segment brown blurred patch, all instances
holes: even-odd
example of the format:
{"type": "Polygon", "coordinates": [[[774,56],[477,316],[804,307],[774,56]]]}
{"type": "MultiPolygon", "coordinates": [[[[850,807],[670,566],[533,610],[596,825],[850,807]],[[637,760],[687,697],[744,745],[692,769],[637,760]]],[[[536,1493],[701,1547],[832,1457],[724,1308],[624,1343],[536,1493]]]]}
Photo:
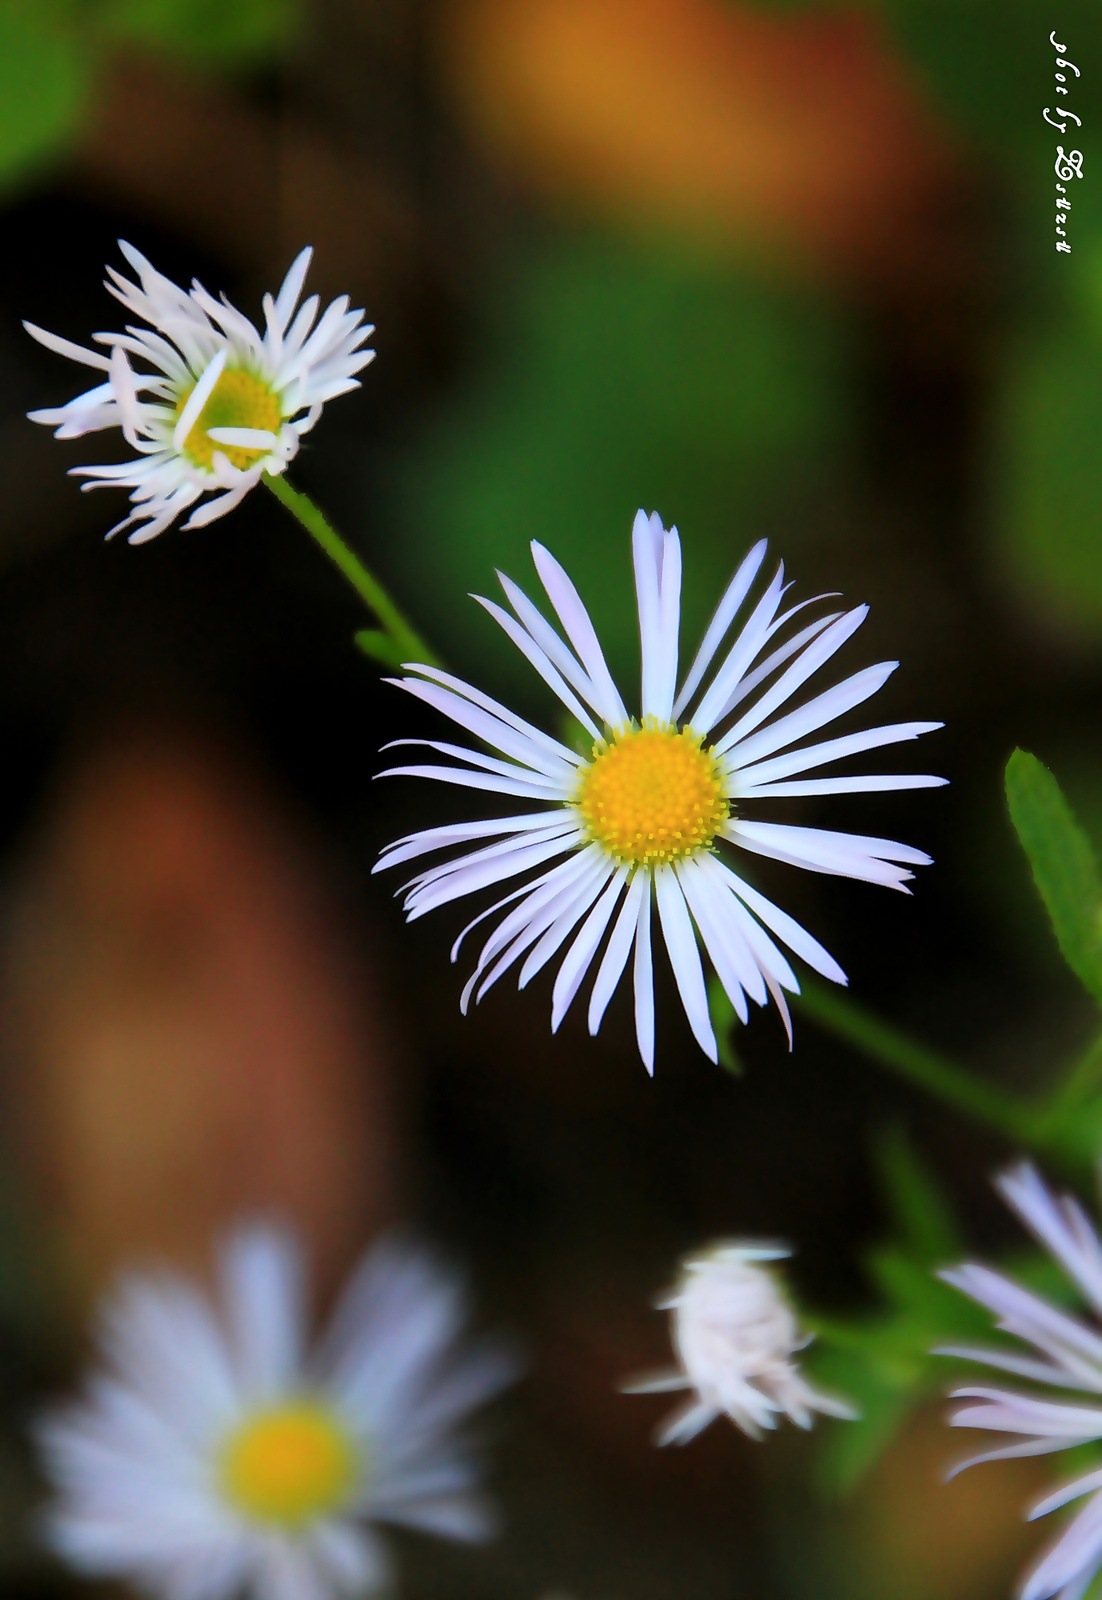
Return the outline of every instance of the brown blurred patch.
{"type": "Polygon", "coordinates": [[[1020,1460],[985,1465],[944,1483],[948,1465],[984,1448],[984,1437],[969,1430],[950,1430],[945,1424],[943,1403],[919,1411],[892,1445],[855,1498],[846,1519],[848,1549],[842,1557],[847,1569],[856,1569],[855,1600],[876,1600],[889,1593],[896,1600],[984,1600],[1009,1593],[1015,1578],[1055,1532],[1024,1523],[1023,1513],[1054,1479],[1052,1461],[1020,1460]]]}
{"type": "Polygon", "coordinates": [[[389,1060],[370,983],[351,958],[309,852],[263,791],[220,754],[183,737],[137,733],[102,748],[66,774],[25,874],[7,962],[6,995],[20,1122],[30,1161],[82,1290],[92,1288],[119,1262],[151,1252],[195,1266],[207,1264],[212,1233],[240,1213],[272,1211],[301,1224],[319,1256],[321,1280],[328,1284],[395,1206],[395,1154],[388,1080],[389,1060]]]}
{"type": "Polygon", "coordinates": [[[107,64],[93,114],[75,157],[76,173],[85,189],[148,212],[249,273],[269,277],[284,270],[305,243],[317,252],[310,287],[323,295],[344,292],[371,305],[409,268],[414,228],[411,212],[381,181],[367,162],[297,116],[282,116],[253,104],[217,79],[195,77],[142,55],[120,55],[107,64]]]}
{"type": "Polygon", "coordinates": [[[537,186],[620,215],[655,220],[734,242],[853,270],[933,249],[929,233],[942,231],[943,189],[955,181],[947,140],[870,15],[853,13],[768,14],[717,0],[452,0],[446,19],[445,69],[468,120],[502,161],[537,186]]]}

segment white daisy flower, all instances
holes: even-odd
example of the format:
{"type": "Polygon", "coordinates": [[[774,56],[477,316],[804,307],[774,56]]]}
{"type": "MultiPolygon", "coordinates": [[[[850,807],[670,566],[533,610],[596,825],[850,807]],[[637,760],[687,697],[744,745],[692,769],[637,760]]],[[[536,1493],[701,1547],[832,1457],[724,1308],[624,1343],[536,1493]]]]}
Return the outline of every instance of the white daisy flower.
{"type": "Polygon", "coordinates": [[[469,1412],[510,1380],[509,1361],[491,1349],[455,1352],[463,1305],[455,1283],[429,1256],[394,1241],[375,1246],[347,1287],[325,1336],[311,1354],[306,1345],[306,1290],[295,1236],[275,1228],[251,1227],[229,1234],[219,1253],[219,1304],[174,1271],[132,1273],[105,1302],[98,1331],[104,1366],[91,1377],[83,1400],[44,1419],[38,1430],[45,1466],[58,1494],[46,1523],[53,1548],[85,1574],[127,1579],[164,1600],[225,1600],[245,1589],[259,1600],[319,1600],[374,1591],[388,1579],[387,1555],[370,1525],[382,1520],[465,1541],[484,1540],[493,1528],[468,1450],[455,1430],[469,1412]]]}
{"type": "MultiPolygon", "coordinates": [[[[1057,1401],[992,1387],[962,1387],[951,1398],[978,1401],[952,1414],[951,1425],[1021,1436],[1017,1442],[981,1453],[960,1463],[950,1475],[982,1462],[1045,1454],[1102,1440],[1102,1243],[1080,1205],[1071,1196],[1053,1197],[1034,1168],[1024,1164],[996,1180],[1002,1195],[1072,1280],[1096,1319],[1093,1325],[1068,1315],[994,1270],[970,1263],[939,1275],[995,1314],[998,1329],[1034,1347],[1027,1353],[1008,1348],[945,1347],[936,1353],[973,1360],[1034,1383],[1061,1389],[1095,1402],[1057,1401]]],[[[1092,1497],[1021,1585],[1020,1600],[1081,1600],[1102,1567],[1102,1468],[1082,1474],[1036,1504],[1029,1513],[1030,1521],[1087,1495],[1092,1497]]]]}
{"type": "Polygon", "coordinates": [[[587,759],[476,689],[433,666],[409,666],[418,676],[392,681],[457,723],[497,755],[435,740],[398,740],[397,744],[424,744],[464,765],[403,766],[382,775],[422,776],[541,804],[536,812],[444,826],[403,837],[385,849],[375,871],[454,846],[479,846],[419,872],[405,888],[408,919],[522,875],[525,881],[468,924],[452,949],[453,962],[469,928],[511,906],[492,928],[461,998],[464,1011],[520,959],[521,988],[570,940],[553,985],[552,1029],[557,1030],[611,928],[591,991],[588,1029],[595,1034],[632,951],[637,1040],[647,1071],[653,1071],[652,903],[693,1035],[708,1057],[717,1060],[698,937],[741,1020],[747,1021],[747,997],[764,1006],[771,994],[792,1037],[783,990],[799,993],[797,977],[775,939],[835,983],[847,982],[837,962],[804,928],[738,876],[717,848],[721,843],[808,869],[902,889],[912,866],[931,862],[924,852],[884,839],[749,819],[745,807],[774,798],[928,787],[947,781],[927,775],[808,777],[803,774],[859,752],[917,737],[942,725],[934,721],[894,724],[803,746],[798,742],[865,701],[884,683],[898,662],[869,667],[780,716],[776,714],[857,630],[868,607],[822,616],[776,644],[776,637],[808,602],[781,610],[787,588],[782,565],[725,651],[721,649],[765,559],[765,540],[750,550],[724,595],[679,690],[678,671],[681,553],[678,533],[640,511],[634,525],[633,552],[642,654],[641,721],[631,716],[610,674],[590,619],[566,572],[539,543],[531,545],[536,569],[566,640],[511,579],[498,574],[514,616],[490,600],[476,597],[594,741],[587,759]]]}
{"type": "Polygon", "coordinates": [[[344,295],[331,304],[314,327],[321,301],[313,294],[296,311],[313,250],[305,248],[294,261],[276,298],[264,295],[265,333],[224,299],[217,301],[196,281],[187,292],[161,274],[132,245],[120,240],[120,249],[137,274],[137,285],[111,267],[104,286],[125,308],[150,326],[93,335],[111,354],[86,349],[26,322],[25,329],[47,348],[106,374],[104,381],[61,407],[30,412],[31,420],[56,427],[55,437],[68,439],[119,426],[138,457],[120,464],[73,468],[73,474],[91,479],[84,489],[111,485],[128,488],[135,509],[106,536],[136,525],[128,541],[140,544],[158,535],[205,494],[217,495],[194,508],[184,527],[203,526],[230,511],[265,474],[280,475],[297,452],[301,436],[315,426],[326,401],[359,386],[355,376],[375,355],[361,346],[373,330],[344,295]],[[153,371],[132,369],[130,356],[153,371]]]}
{"type": "Polygon", "coordinates": [[[757,1439],[784,1414],[802,1428],[810,1428],[816,1411],[851,1420],[856,1414],[848,1404],[813,1391],[791,1358],[810,1341],[801,1333],[775,1273],[757,1263],[783,1259],[791,1253],[781,1245],[719,1244],[705,1255],[684,1260],[678,1284],[657,1306],[671,1311],[671,1334],[680,1369],[629,1384],[625,1393],[656,1393],[692,1389],[693,1397],[666,1420],[657,1437],[658,1444],[685,1444],[724,1413],[744,1432],[757,1439]]]}

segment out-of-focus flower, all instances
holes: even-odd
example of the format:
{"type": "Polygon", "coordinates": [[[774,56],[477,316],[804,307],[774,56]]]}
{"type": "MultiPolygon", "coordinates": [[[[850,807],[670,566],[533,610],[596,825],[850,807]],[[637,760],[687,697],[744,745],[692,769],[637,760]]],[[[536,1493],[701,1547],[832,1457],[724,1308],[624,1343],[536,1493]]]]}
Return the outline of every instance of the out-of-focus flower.
{"type": "Polygon", "coordinates": [[[808,778],[803,774],[861,751],[918,737],[941,723],[900,723],[790,748],[875,694],[898,663],[868,667],[778,718],[773,717],[857,630],[868,607],[821,616],[767,653],[770,642],[809,602],[781,610],[785,589],[783,563],[726,652],[713,664],[764,560],[765,540],[750,550],[723,596],[682,686],[677,690],[682,555],[678,533],[640,511],[634,523],[633,550],[642,655],[641,722],[630,716],[607,667],[594,627],[568,575],[542,545],[532,543],[535,566],[569,645],[511,579],[498,575],[516,617],[480,596],[481,603],[594,741],[588,760],[470,685],[434,667],[416,666],[419,676],[393,680],[506,758],[435,740],[413,740],[467,765],[394,767],[386,775],[420,776],[548,805],[554,809],[440,827],[403,837],[386,849],[375,871],[453,846],[491,841],[416,874],[404,898],[409,919],[522,874],[536,874],[473,920],[452,948],[453,961],[468,930],[515,901],[487,938],[460,1004],[479,999],[523,955],[518,984],[523,988],[573,934],[554,983],[551,1029],[556,1031],[612,927],[592,990],[587,1021],[595,1034],[633,948],[636,1033],[643,1062],[653,1071],[652,897],[689,1024],[699,1045],[714,1062],[718,1058],[697,942],[698,933],[740,1019],[747,1021],[747,996],[764,1006],[771,994],[792,1037],[783,989],[799,992],[798,980],[770,932],[822,976],[845,984],[845,974],[817,939],[733,872],[715,849],[720,840],[795,866],[901,889],[912,874],[899,864],[929,864],[927,854],[891,840],[746,819],[742,807],[763,799],[939,786],[945,779],[913,774],[808,778]]]}
{"type": "Polygon", "coordinates": [[[105,1368],[94,1376],[83,1400],[44,1419],[38,1431],[47,1470],[58,1492],[47,1525],[53,1547],[85,1573],[130,1579],[156,1595],[222,1600],[247,1587],[258,1600],[302,1600],[374,1590],[387,1582],[387,1556],[369,1523],[386,1520],[460,1540],[482,1540],[492,1531],[489,1512],[477,1491],[475,1466],[456,1425],[509,1380],[509,1360],[490,1347],[461,1353],[454,1348],[463,1308],[455,1282],[424,1253],[392,1241],[375,1247],[359,1266],[314,1354],[306,1348],[303,1264],[293,1235],[258,1225],[229,1234],[219,1254],[221,1304],[216,1308],[185,1278],[170,1272],[133,1273],[106,1301],[99,1330],[105,1368]]]}
{"type": "MultiPolygon", "coordinates": [[[[1102,1332],[1069,1315],[1000,1274],[981,1265],[965,1264],[940,1276],[993,1312],[999,1329],[1035,1347],[1026,1355],[1013,1348],[944,1347],[938,1353],[977,1361],[1032,1382],[1070,1391],[1097,1402],[1102,1394],[1102,1332]]],[[[973,1456],[956,1467],[954,1473],[981,1462],[1046,1454],[1102,1439],[1102,1405],[1049,1400],[998,1388],[972,1387],[957,1389],[952,1398],[979,1401],[952,1414],[950,1424],[1021,1436],[1017,1442],[973,1456]]],[[[1034,1168],[1024,1164],[996,1180],[1003,1197],[1074,1282],[1096,1318],[1102,1319],[1102,1244],[1083,1209],[1071,1196],[1053,1197],[1034,1168]]],[[[1030,1521],[1090,1493],[1092,1498],[1028,1576],[1021,1589],[1021,1600],[1081,1600],[1102,1565],[1102,1469],[1085,1473],[1041,1500],[1029,1513],[1030,1521]]]]}
{"type": "Polygon", "coordinates": [[[55,438],[72,438],[118,426],[139,457],[120,464],[74,468],[73,474],[91,479],[84,489],[112,485],[131,489],[132,514],[110,530],[108,537],[137,523],[128,541],[140,544],[158,535],[207,492],[218,495],[193,509],[185,527],[203,526],[230,511],[266,472],[278,476],[296,454],[301,436],[316,425],[326,401],[360,386],[355,376],[375,355],[361,346],[373,330],[343,296],[331,303],[315,326],[320,300],[315,294],[297,308],[313,251],[304,248],[293,263],[276,298],[264,295],[265,333],[225,300],[217,301],[196,281],[187,292],[158,272],[141,253],[122,240],[119,247],[140,278],[136,285],[111,268],[105,286],[125,308],[150,326],[93,335],[111,354],[88,350],[26,322],[27,331],[47,348],[106,374],[106,380],[62,407],[30,412],[32,420],[56,427],[55,438]],[[134,372],[130,355],[156,370],[134,372]]]}
{"type": "Polygon", "coordinates": [[[784,1414],[803,1429],[811,1427],[815,1410],[849,1420],[857,1414],[848,1404],[812,1390],[791,1358],[810,1341],[801,1334],[776,1275],[758,1263],[782,1259],[790,1253],[782,1246],[721,1243],[704,1256],[686,1259],[677,1285],[658,1305],[671,1311],[672,1338],[680,1369],[629,1384],[626,1393],[656,1393],[692,1389],[694,1395],[662,1425],[656,1442],[685,1444],[723,1413],[751,1437],[758,1438],[784,1414]]]}

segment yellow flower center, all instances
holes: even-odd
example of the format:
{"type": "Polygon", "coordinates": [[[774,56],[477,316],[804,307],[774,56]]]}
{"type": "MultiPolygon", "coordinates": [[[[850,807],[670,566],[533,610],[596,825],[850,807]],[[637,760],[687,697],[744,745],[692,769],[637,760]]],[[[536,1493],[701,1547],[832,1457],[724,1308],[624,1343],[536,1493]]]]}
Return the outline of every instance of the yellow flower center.
{"type": "Polygon", "coordinates": [[[588,835],[620,863],[651,866],[684,858],[708,848],[730,813],[717,761],[692,733],[649,723],[618,735],[611,744],[595,746],[593,763],[584,770],[575,802],[588,835]]]}
{"type": "MultiPolygon", "coordinates": [[[[244,470],[265,454],[265,450],[220,444],[210,438],[208,430],[212,428],[246,428],[267,430],[278,435],[283,420],[278,398],[262,380],[241,369],[228,369],[221,373],[183,445],[183,452],[195,467],[210,471],[215,450],[221,451],[236,468],[244,470]]],[[[179,396],[176,407],[177,419],[182,412],[193,389],[193,385],[179,396]]]]}
{"type": "Polygon", "coordinates": [[[339,1507],[352,1487],[357,1469],[357,1450],[343,1426],[326,1408],[310,1402],[295,1402],[258,1412],[227,1439],[220,1464],[222,1489],[236,1509],[253,1521],[294,1529],[339,1507]]]}

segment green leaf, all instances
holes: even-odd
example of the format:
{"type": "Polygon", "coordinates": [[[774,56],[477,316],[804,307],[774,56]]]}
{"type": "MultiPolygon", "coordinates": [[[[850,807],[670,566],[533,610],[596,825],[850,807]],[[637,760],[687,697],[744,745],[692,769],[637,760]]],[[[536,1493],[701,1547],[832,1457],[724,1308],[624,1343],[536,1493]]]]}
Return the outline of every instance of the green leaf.
{"type": "Polygon", "coordinates": [[[1054,776],[1032,754],[1016,749],[1006,767],[1006,793],[1012,821],[1030,863],[1035,883],[1046,907],[1063,957],[1092,996],[1102,1004],[1102,876],[1092,844],[1078,823],[1054,776]]]}
{"type": "Polygon", "coordinates": [[[931,1174],[915,1153],[902,1129],[894,1127],[881,1136],[875,1153],[885,1194],[900,1236],[917,1259],[929,1265],[940,1266],[963,1252],[963,1243],[948,1204],[931,1174]]]}
{"type": "Polygon", "coordinates": [[[234,63],[262,59],[276,52],[290,38],[298,13],[297,0],[103,0],[99,25],[106,36],[196,60],[234,63]]]}
{"type": "Polygon", "coordinates": [[[734,1075],[741,1076],[744,1069],[733,1042],[734,1031],[738,1024],[739,1019],[730,1000],[719,979],[713,974],[708,980],[707,986],[708,1008],[716,1038],[719,1064],[734,1075]]]}
{"type": "Polygon", "coordinates": [[[354,643],[363,654],[390,668],[400,667],[403,659],[403,652],[400,647],[389,634],[381,630],[363,629],[354,634],[354,643]]]}
{"type": "Polygon", "coordinates": [[[76,131],[88,100],[96,54],[78,33],[72,7],[61,0],[0,0],[0,189],[12,187],[24,176],[60,153],[76,131]]]}

